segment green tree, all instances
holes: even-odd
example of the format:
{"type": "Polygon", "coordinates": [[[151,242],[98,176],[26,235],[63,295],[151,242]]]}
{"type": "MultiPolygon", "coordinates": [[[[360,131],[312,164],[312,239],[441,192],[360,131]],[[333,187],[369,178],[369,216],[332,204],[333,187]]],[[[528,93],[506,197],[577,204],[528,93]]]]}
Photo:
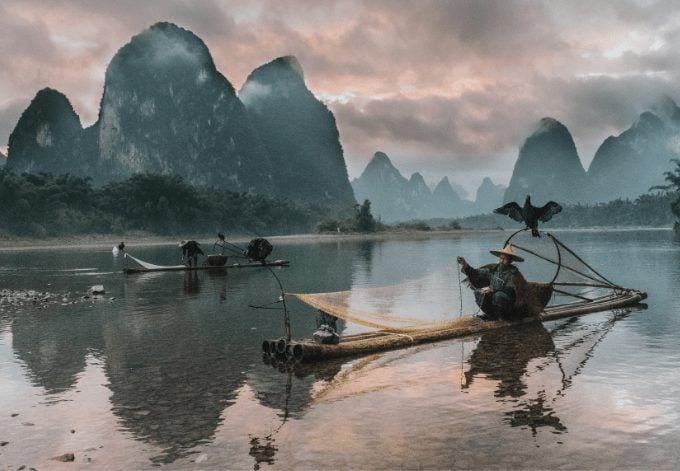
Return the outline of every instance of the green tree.
{"type": "Polygon", "coordinates": [[[665,180],[669,182],[669,185],[653,187],[652,189],[664,189],[676,194],[671,203],[671,210],[674,216],[678,219],[674,224],[674,229],[676,234],[680,235],[680,159],[672,159],[670,160],[676,164],[675,170],[664,172],[665,180]]]}
{"type": "Polygon", "coordinates": [[[376,222],[372,214],[370,209],[371,203],[367,198],[361,205],[357,204],[355,206],[355,230],[362,232],[375,232],[376,228],[376,222]]]}

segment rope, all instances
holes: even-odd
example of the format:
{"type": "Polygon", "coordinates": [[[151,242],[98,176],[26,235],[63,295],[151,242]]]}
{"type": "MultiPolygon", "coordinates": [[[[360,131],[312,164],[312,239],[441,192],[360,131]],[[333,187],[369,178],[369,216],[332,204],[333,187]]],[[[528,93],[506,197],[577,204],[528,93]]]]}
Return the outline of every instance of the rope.
{"type": "Polygon", "coordinates": [[[613,283],[594,269],[586,262],[568,247],[556,238],[554,236],[553,239],[573,256],[582,263],[603,280],[611,285],[615,287],[622,288],[622,287],[613,283]]]}
{"type": "Polygon", "coordinates": [[[458,277],[459,297],[460,304],[459,317],[462,317],[463,311],[462,289],[462,284],[461,277],[460,275],[461,271],[456,265],[456,269],[458,277]]]}
{"type": "MultiPolygon", "coordinates": [[[[579,259],[585,266],[589,268],[595,273],[603,279],[598,279],[594,277],[587,274],[581,272],[575,269],[557,262],[539,254],[529,249],[527,249],[518,245],[514,245],[515,248],[522,250],[541,259],[558,266],[563,267],[579,275],[594,281],[598,282],[603,280],[608,283],[610,283],[610,287],[614,287],[618,286],[610,282],[605,278],[600,275],[594,270],[586,263],[579,259]]],[[[564,246],[564,245],[560,243],[565,249],[570,250],[564,246]]],[[[573,252],[571,253],[578,258],[573,252]]]]}

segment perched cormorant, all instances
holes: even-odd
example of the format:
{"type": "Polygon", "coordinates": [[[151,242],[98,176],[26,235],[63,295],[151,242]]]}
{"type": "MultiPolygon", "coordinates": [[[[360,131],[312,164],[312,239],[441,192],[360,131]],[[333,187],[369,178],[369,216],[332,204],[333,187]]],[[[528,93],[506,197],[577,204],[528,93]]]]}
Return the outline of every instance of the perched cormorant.
{"type": "Polygon", "coordinates": [[[527,194],[524,207],[521,207],[515,202],[508,203],[501,207],[494,210],[493,213],[503,214],[507,215],[511,218],[519,222],[524,222],[529,229],[530,227],[533,237],[540,237],[538,229],[538,221],[546,222],[552,218],[552,216],[560,212],[562,208],[558,203],[551,201],[541,207],[534,207],[531,203],[530,196],[527,194]]]}

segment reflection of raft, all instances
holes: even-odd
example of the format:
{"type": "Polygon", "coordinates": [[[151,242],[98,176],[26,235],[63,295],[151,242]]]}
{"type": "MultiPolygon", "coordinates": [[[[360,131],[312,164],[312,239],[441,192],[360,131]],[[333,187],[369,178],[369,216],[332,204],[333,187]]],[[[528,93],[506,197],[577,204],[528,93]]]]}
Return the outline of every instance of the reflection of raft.
{"type": "Polygon", "coordinates": [[[623,308],[637,305],[647,297],[646,293],[634,290],[626,290],[617,294],[609,295],[593,300],[554,306],[545,309],[540,316],[516,321],[483,321],[473,316],[464,316],[434,328],[416,329],[401,329],[397,331],[382,330],[342,337],[337,345],[319,344],[311,340],[292,341],[288,346],[284,340],[264,341],[263,346],[263,353],[274,356],[287,356],[299,361],[316,361],[347,356],[367,354],[380,351],[402,348],[414,345],[477,334],[503,327],[520,324],[524,322],[549,321],[596,312],[623,308]]]}
{"type": "MultiPolygon", "coordinates": [[[[522,278],[516,286],[517,298],[513,311],[523,312],[524,318],[498,321],[484,321],[474,316],[463,316],[450,321],[434,322],[420,319],[395,316],[391,313],[356,308],[352,291],[306,294],[290,294],[323,313],[380,330],[372,332],[345,336],[336,344],[322,344],[310,340],[292,341],[284,339],[264,341],[262,347],[265,354],[282,360],[313,361],[370,353],[481,333],[508,326],[531,322],[542,322],[591,313],[637,306],[648,295],[640,290],[625,288],[609,281],[553,236],[549,234],[541,242],[529,239],[534,245],[530,248],[521,247],[514,240],[512,246],[535,258],[535,262],[544,264],[551,270],[556,269],[548,283],[527,282],[522,278]],[[562,302],[562,298],[571,298],[572,302],[562,302]],[[551,299],[558,302],[546,307],[551,299]]],[[[373,290],[369,296],[386,294],[383,288],[373,290]]],[[[393,290],[386,293],[388,299],[399,287],[385,287],[393,290]]],[[[505,246],[521,231],[517,231],[507,240],[505,246]]]]}
{"type": "Polygon", "coordinates": [[[125,257],[133,260],[140,266],[136,267],[127,267],[122,270],[128,274],[167,271],[184,271],[229,269],[238,268],[256,268],[265,266],[276,267],[288,267],[290,262],[286,260],[277,260],[269,262],[259,262],[239,263],[227,264],[227,256],[213,256],[220,258],[212,259],[209,256],[207,265],[197,266],[176,265],[172,266],[167,266],[155,265],[141,260],[126,253],[125,257]]]}

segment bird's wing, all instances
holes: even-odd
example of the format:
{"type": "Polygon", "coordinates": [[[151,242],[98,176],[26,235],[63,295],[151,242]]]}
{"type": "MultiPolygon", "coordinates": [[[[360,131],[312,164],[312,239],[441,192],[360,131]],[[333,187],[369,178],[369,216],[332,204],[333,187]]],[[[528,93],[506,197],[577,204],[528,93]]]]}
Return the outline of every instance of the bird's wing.
{"type": "Polygon", "coordinates": [[[523,222],[524,218],[522,214],[522,209],[516,202],[512,202],[504,205],[498,208],[493,211],[495,213],[502,214],[506,215],[515,220],[519,222],[523,222]]]}
{"type": "Polygon", "coordinates": [[[542,207],[537,210],[537,217],[541,222],[546,222],[552,218],[552,216],[560,212],[562,209],[561,205],[553,201],[550,201],[542,207]]]}

